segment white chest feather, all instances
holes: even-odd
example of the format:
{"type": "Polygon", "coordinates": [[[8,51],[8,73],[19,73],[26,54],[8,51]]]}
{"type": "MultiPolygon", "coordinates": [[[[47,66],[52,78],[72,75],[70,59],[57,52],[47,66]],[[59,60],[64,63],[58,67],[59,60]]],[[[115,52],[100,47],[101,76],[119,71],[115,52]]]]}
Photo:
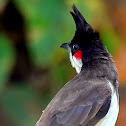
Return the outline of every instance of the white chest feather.
{"type": "Polygon", "coordinates": [[[73,56],[72,55],[70,51],[70,59],[72,67],[74,67],[75,68],[77,73],[80,73],[82,66],[82,60],[78,60],[73,56]]]}
{"type": "Polygon", "coordinates": [[[112,90],[112,97],[110,107],[108,112],[105,117],[98,122],[95,126],[115,126],[116,121],[118,116],[119,108],[118,99],[116,94],[116,90],[115,92],[114,88],[110,82],[109,83],[109,84],[112,90]]]}

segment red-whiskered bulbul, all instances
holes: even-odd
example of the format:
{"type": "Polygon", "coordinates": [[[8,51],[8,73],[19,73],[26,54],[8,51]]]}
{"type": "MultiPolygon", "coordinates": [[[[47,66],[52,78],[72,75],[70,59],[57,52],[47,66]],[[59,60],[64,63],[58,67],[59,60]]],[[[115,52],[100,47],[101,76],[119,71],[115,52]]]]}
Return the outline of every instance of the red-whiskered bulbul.
{"type": "Polygon", "coordinates": [[[80,12],[78,10],[74,4],[73,6],[74,12],[70,12],[75,22],[76,26],[76,31],[74,36],[71,42],[62,44],[60,47],[64,48],[69,50],[70,56],[70,60],[73,66],[76,70],[78,74],[71,80],[59,91],[46,108],[43,113],[36,125],[37,126],[114,126],[116,122],[119,110],[118,97],[118,77],[117,70],[111,56],[101,40],[98,32],[94,31],[92,27],[87,22],[80,12]]]}

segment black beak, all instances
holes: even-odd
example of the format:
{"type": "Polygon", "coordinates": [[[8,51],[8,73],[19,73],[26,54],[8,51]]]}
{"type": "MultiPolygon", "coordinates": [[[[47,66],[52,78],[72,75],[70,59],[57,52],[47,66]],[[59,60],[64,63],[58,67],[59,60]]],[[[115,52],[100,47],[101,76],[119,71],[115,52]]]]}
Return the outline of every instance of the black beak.
{"type": "Polygon", "coordinates": [[[69,50],[70,48],[69,44],[70,46],[70,42],[66,43],[64,43],[59,46],[59,47],[69,50]]]}

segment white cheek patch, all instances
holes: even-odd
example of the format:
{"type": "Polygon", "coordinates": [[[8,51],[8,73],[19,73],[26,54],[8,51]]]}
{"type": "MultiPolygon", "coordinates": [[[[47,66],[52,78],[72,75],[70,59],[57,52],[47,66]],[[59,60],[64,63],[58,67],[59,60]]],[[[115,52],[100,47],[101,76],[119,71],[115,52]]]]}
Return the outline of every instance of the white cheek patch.
{"type": "Polygon", "coordinates": [[[72,55],[70,51],[70,59],[72,67],[74,67],[75,68],[77,73],[80,73],[81,69],[83,64],[82,65],[82,60],[81,59],[77,59],[73,56],[72,55]]]}
{"type": "Polygon", "coordinates": [[[82,60],[80,59],[76,59],[73,55],[73,59],[76,65],[81,68],[82,66],[82,60]]]}
{"type": "Polygon", "coordinates": [[[75,66],[72,56],[71,51],[70,53],[70,59],[72,67],[76,68],[75,67],[75,66]]]}

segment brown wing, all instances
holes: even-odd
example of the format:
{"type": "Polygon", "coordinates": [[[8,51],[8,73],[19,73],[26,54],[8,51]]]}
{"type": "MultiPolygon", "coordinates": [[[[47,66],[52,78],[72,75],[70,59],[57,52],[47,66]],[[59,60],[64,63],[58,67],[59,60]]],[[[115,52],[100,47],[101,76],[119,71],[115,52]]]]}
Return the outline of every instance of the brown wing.
{"type": "Polygon", "coordinates": [[[100,80],[84,81],[80,80],[79,82],[78,78],[76,78],[72,80],[74,81],[70,81],[70,83],[66,84],[58,93],[47,107],[44,112],[42,116],[38,122],[36,126],[76,126],[80,125],[81,126],[94,126],[99,120],[105,116],[109,108],[111,100],[111,91],[106,81],[104,80],[100,80]]]}

